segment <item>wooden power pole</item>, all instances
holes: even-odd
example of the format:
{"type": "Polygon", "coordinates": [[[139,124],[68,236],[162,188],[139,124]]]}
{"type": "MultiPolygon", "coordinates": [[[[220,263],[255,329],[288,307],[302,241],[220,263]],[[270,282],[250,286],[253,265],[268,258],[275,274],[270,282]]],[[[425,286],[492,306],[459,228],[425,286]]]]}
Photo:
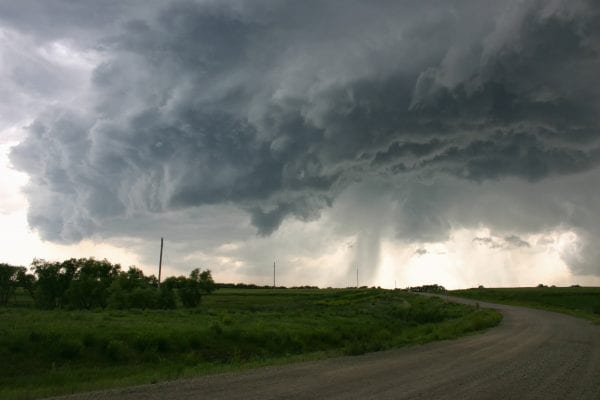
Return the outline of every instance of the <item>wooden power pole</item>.
{"type": "Polygon", "coordinates": [[[277,287],[276,286],[276,265],[274,260],[273,267],[273,288],[277,287]]]}
{"type": "Polygon", "coordinates": [[[158,280],[158,288],[160,288],[161,278],[162,261],[163,251],[163,239],[161,236],[160,251],[159,261],[158,280]]]}

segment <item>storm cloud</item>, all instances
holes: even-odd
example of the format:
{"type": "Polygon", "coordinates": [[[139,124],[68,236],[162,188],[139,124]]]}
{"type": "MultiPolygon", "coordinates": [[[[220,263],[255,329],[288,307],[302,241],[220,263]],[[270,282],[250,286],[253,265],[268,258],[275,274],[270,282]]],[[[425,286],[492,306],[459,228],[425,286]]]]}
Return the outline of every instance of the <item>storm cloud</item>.
{"type": "MultiPolygon", "coordinates": [[[[600,268],[588,242],[600,236],[597,213],[599,190],[590,187],[597,180],[600,157],[600,92],[596,83],[600,69],[600,8],[591,1],[474,1],[360,1],[176,1],[143,6],[138,2],[115,2],[102,9],[67,7],[70,2],[53,1],[42,9],[32,3],[1,5],[0,13],[5,29],[25,35],[37,43],[65,40],[74,51],[95,51],[96,61],[76,102],[55,102],[36,115],[21,143],[12,150],[11,163],[31,177],[26,189],[29,222],[45,239],[69,243],[93,236],[145,235],[133,229],[145,218],[160,215],[196,216],[202,210],[235,208],[245,213],[259,235],[272,235],[287,218],[313,222],[342,198],[341,208],[333,213],[339,232],[357,235],[360,262],[377,259],[381,234],[390,226],[399,240],[432,242],[446,239],[452,229],[486,224],[497,231],[504,247],[528,247],[519,235],[564,227],[579,232],[583,247],[564,257],[575,272],[600,275],[600,268]]],[[[38,89],[48,84],[13,74],[11,82],[29,82],[38,89]]]]}

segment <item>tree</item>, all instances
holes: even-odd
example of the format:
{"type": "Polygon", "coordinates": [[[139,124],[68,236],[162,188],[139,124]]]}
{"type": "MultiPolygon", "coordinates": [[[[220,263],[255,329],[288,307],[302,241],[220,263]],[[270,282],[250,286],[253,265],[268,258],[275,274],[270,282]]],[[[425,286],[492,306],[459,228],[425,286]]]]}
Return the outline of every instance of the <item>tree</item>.
{"type": "Polygon", "coordinates": [[[60,262],[50,262],[40,259],[34,259],[31,268],[38,279],[25,275],[21,277],[24,287],[31,292],[38,307],[50,309],[68,306],[75,308],[84,308],[105,307],[107,303],[108,289],[120,270],[120,266],[111,264],[108,260],[99,261],[92,258],[83,258],[77,259],[73,258],[60,262]]]}
{"type": "Polygon", "coordinates": [[[128,308],[169,309],[177,307],[177,296],[185,307],[195,307],[200,303],[202,295],[211,293],[217,288],[210,270],[201,270],[197,268],[191,271],[189,277],[184,276],[167,278],[159,288],[158,281],[154,275],[145,276],[142,270],[132,266],[126,271],[121,271],[120,264],[112,264],[106,260],[97,260],[93,258],[74,258],[60,262],[49,262],[42,259],[34,259],[30,268],[33,274],[28,274],[24,267],[13,267],[6,264],[0,264],[0,305],[7,304],[9,298],[16,288],[20,286],[31,295],[37,307],[48,309],[69,307],[81,309],[104,308],[108,306],[123,309],[128,308]]]}
{"type": "Polygon", "coordinates": [[[173,285],[161,285],[160,290],[158,287],[158,281],[154,275],[149,276],[145,276],[142,270],[135,267],[130,267],[128,271],[118,273],[110,286],[109,291],[108,306],[121,309],[129,308],[152,309],[160,308],[167,309],[176,308],[175,294],[173,285]]]}
{"type": "Polygon", "coordinates": [[[147,293],[147,289],[151,289],[147,277],[145,277],[142,270],[131,265],[127,271],[118,273],[111,285],[109,289],[109,297],[108,302],[111,307],[120,309],[129,308],[155,308],[147,306],[149,302],[148,296],[143,294],[147,293]],[[146,303],[146,307],[141,303],[146,303]]]}
{"type": "Polygon", "coordinates": [[[98,307],[102,308],[106,307],[109,293],[108,289],[120,270],[120,264],[113,265],[105,259],[101,261],[96,260],[93,258],[82,258],[77,260],[72,260],[76,266],[76,270],[67,292],[70,306],[77,308],[82,308],[89,309],[98,307]]]}
{"type": "Polygon", "coordinates": [[[184,280],[178,290],[180,299],[184,307],[192,308],[197,306],[200,304],[202,295],[199,283],[190,278],[184,280]]]}
{"type": "Polygon", "coordinates": [[[198,280],[202,291],[207,294],[211,294],[216,288],[216,285],[212,277],[211,271],[210,270],[206,270],[199,273],[198,280]]]}
{"type": "Polygon", "coordinates": [[[195,307],[200,303],[203,293],[208,294],[212,293],[215,289],[216,286],[212,277],[210,270],[201,271],[197,268],[191,271],[189,278],[181,277],[177,278],[179,283],[179,295],[183,305],[186,307],[195,307]]]}
{"type": "Polygon", "coordinates": [[[48,262],[42,259],[34,259],[31,269],[33,270],[37,278],[35,290],[35,300],[37,305],[42,308],[51,309],[58,307],[62,307],[67,304],[66,292],[69,287],[77,268],[73,259],[62,262],[48,262]]]}
{"type": "Polygon", "coordinates": [[[23,267],[19,269],[17,278],[18,282],[18,286],[22,287],[31,297],[35,302],[35,290],[37,281],[35,275],[27,273],[27,269],[23,267]]]}
{"type": "Polygon", "coordinates": [[[0,266],[0,305],[7,305],[11,295],[13,294],[15,290],[19,285],[19,275],[26,268],[13,266],[6,264],[2,263],[0,266]]]}

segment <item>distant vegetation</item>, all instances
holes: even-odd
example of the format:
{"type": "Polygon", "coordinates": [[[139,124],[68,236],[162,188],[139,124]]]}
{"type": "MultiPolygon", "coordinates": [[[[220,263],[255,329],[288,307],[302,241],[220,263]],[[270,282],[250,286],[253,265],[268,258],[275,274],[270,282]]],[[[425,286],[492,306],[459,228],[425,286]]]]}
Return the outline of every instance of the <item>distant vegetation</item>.
{"type": "MultiPolygon", "coordinates": [[[[97,388],[158,381],[236,368],[347,354],[351,355],[440,339],[446,339],[493,326],[500,321],[501,315],[494,311],[456,304],[403,291],[376,289],[223,289],[203,298],[201,307],[173,310],[111,309],[93,308],[89,311],[78,302],[72,303],[72,291],[67,290],[47,301],[56,309],[49,310],[21,307],[1,307],[0,313],[0,398],[7,399],[39,397],[97,388]],[[77,305],[77,310],[66,309],[69,304],[77,305]]],[[[134,304],[136,300],[116,300],[114,293],[128,293],[127,282],[140,280],[139,272],[113,272],[113,278],[103,286],[107,295],[97,295],[108,303],[134,304]]],[[[161,289],[171,282],[182,292],[182,283],[175,279],[161,285],[161,289]]],[[[201,280],[199,276],[187,278],[196,282],[201,280]]],[[[156,289],[151,280],[145,287],[156,289]]],[[[95,299],[95,305],[105,304],[95,299]]],[[[69,283],[68,288],[78,288],[69,283]]]]}
{"type": "Polygon", "coordinates": [[[446,289],[442,286],[437,284],[432,284],[430,285],[424,285],[416,287],[409,287],[407,291],[416,292],[429,293],[442,294],[446,293],[446,289]]]}
{"type": "MultiPolygon", "coordinates": [[[[271,289],[274,287],[271,285],[261,285],[241,283],[216,283],[216,288],[221,289],[221,288],[230,289],[271,289]]],[[[291,289],[319,289],[319,286],[302,285],[304,286],[295,286],[289,288],[291,289]]],[[[284,286],[277,286],[276,289],[288,289],[288,287],[284,286]]]]}
{"type": "Polygon", "coordinates": [[[600,288],[596,287],[580,287],[578,284],[568,288],[560,287],[548,287],[541,284],[534,288],[487,288],[480,287],[475,289],[459,290],[455,290],[448,293],[453,295],[467,298],[513,305],[517,305],[526,306],[565,313],[584,318],[600,323],[600,288]]]}
{"type": "Polygon", "coordinates": [[[28,273],[26,268],[0,264],[0,306],[32,305],[42,309],[87,309],[106,308],[127,309],[131,308],[146,309],[172,309],[180,305],[184,307],[196,307],[200,302],[203,294],[214,292],[215,286],[210,270],[194,269],[188,277],[169,277],[160,286],[155,276],[145,276],[142,270],[132,267],[123,272],[120,265],[111,263],[106,260],[96,260],[92,258],[68,259],[61,262],[50,262],[38,259],[34,260],[30,269],[32,273],[28,273]]]}

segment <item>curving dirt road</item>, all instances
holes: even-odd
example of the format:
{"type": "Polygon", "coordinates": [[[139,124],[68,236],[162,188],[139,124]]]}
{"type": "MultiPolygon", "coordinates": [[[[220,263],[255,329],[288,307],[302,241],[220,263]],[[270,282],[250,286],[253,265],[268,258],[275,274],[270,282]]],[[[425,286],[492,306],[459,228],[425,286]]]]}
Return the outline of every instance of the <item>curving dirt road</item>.
{"type": "MultiPolygon", "coordinates": [[[[187,380],[72,396],[71,400],[112,399],[147,400],[156,399],[446,399],[600,399],[600,326],[565,315],[537,310],[480,302],[481,306],[495,308],[504,313],[504,320],[499,326],[484,333],[450,341],[439,342],[354,357],[346,357],[252,370],[244,372],[216,375],[187,380]]],[[[459,302],[472,303],[462,299],[451,299],[459,302]]]]}

